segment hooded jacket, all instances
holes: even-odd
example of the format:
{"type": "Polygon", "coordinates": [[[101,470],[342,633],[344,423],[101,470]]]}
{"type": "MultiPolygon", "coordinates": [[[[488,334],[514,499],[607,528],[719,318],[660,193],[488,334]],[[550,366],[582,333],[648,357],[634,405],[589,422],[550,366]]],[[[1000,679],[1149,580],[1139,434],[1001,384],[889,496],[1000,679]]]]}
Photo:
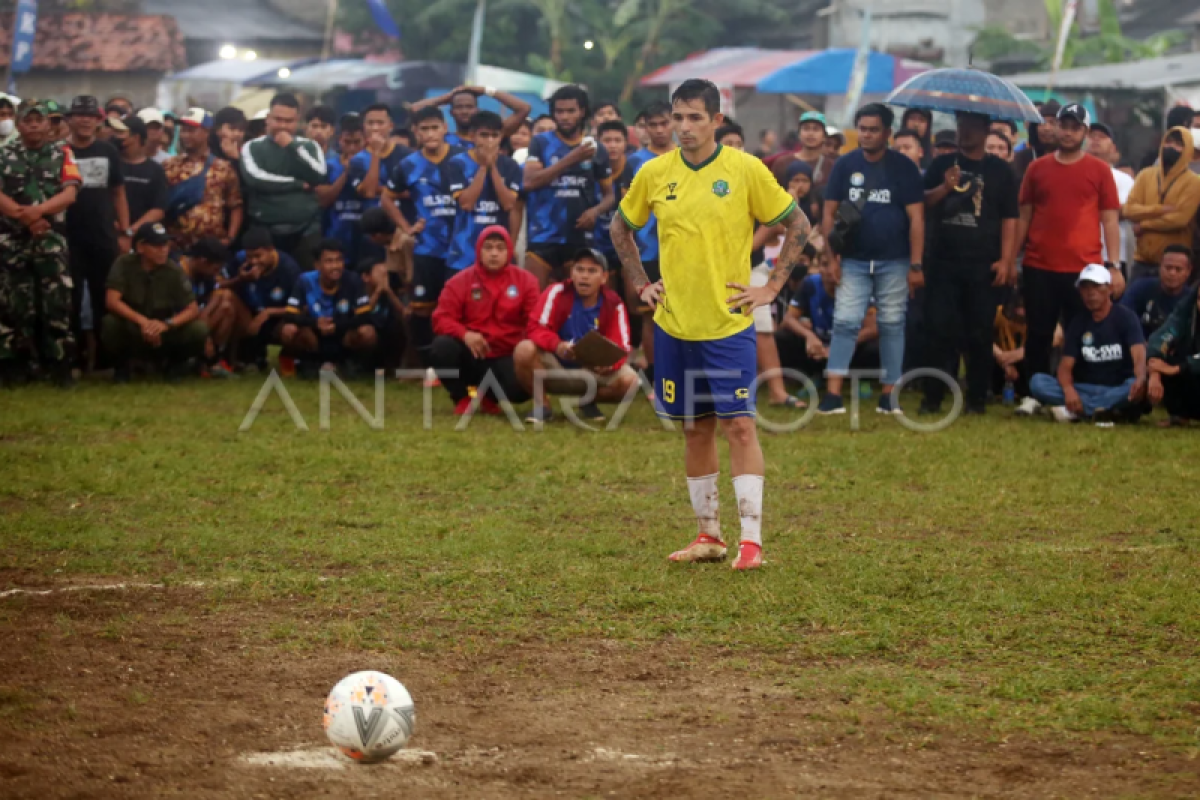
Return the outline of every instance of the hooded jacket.
{"type": "Polygon", "coordinates": [[[1197,299],[1198,289],[1194,287],[1186,291],[1165,323],[1149,337],[1147,349],[1147,358],[1158,358],[1171,365],[1178,365],[1190,376],[1200,376],[1200,355],[1197,355],[1198,346],[1197,315],[1197,299]]]}
{"type": "Polygon", "coordinates": [[[1173,244],[1192,246],[1192,223],[1200,206],[1200,176],[1191,172],[1190,165],[1195,150],[1191,130],[1177,126],[1164,136],[1159,160],[1156,164],[1140,172],[1122,213],[1125,218],[1141,226],[1141,232],[1137,238],[1135,261],[1158,265],[1166,248],[1173,244]],[[1183,150],[1177,164],[1164,174],[1162,154],[1167,137],[1176,132],[1182,135],[1183,150]],[[1173,210],[1164,214],[1162,210],[1164,206],[1172,206],[1173,210]]]}
{"type": "Polygon", "coordinates": [[[432,318],[435,333],[461,340],[471,331],[482,334],[490,346],[489,360],[509,356],[523,338],[540,294],[537,279],[530,273],[512,263],[514,252],[512,241],[505,227],[495,225],[484,228],[476,242],[476,262],[446,283],[432,318]],[[482,243],[491,236],[499,236],[506,242],[509,263],[495,273],[481,266],[482,243]]]}
{"type": "MultiPolygon", "coordinates": [[[[573,310],[576,294],[572,281],[568,280],[551,285],[542,295],[536,310],[529,323],[527,337],[545,352],[554,353],[561,342],[559,332],[573,310]]],[[[618,294],[604,287],[599,300],[601,307],[597,321],[597,332],[628,351],[632,349],[629,323],[624,304],[618,294]]],[[[626,363],[625,357],[612,366],[617,370],[626,363]]]]}

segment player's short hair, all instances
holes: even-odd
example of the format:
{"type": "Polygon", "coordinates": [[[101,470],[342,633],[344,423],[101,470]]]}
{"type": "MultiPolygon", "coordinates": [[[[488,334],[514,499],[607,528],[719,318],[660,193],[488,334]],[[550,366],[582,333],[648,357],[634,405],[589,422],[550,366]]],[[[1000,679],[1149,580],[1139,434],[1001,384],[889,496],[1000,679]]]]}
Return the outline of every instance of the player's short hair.
{"type": "Polygon", "coordinates": [[[713,82],[703,79],[688,79],[678,86],[671,96],[672,107],[677,102],[690,102],[696,100],[702,100],[707,113],[712,116],[720,112],[720,92],[713,82]]]}
{"type": "Polygon", "coordinates": [[[229,106],[218,110],[214,116],[213,121],[213,132],[217,131],[224,125],[228,125],[236,129],[243,130],[247,127],[247,119],[244,112],[240,109],[235,107],[229,106]]]}
{"type": "Polygon", "coordinates": [[[478,103],[478,96],[473,92],[463,89],[464,90],[457,91],[452,94],[450,98],[452,103],[458,97],[466,95],[470,97],[478,103]]]}
{"type": "Polygon", "coordinates": [[[0,96],[0,108],[14,109],[14,106],[11,100],[6,96],[0,96]]]}
{"type": "Polygon", "coordinates": [[[361,133],[363,130],[363,124],[361,116],[355,112],[343,115],[340,119],[339,124],[340,133],[361,133]]]}
{"type": "Polygon", "coordinates": [[[1169,111],[1166,118],[1166,126],[1168,130],[1175,127],[1191,128],[1194,122],[1196,115],[1196,111],[1188,106],[1174,106],[1169,111]]]}
{"type": "Polygon", "coordinates": [[[336,124],[336,114],[333,108],[326,105],[318,105],[311,107],[305,116],[305,121],[310,122],[314,120],[318,120],[325,124],[332,126],[336,124]]]}
{"type": "Polygon", "coordinates": [[[403,139],[411,145],[415,140],[414,134],[410,128],[406,127],[398,127],[393,129],[389,137],[395,139],[403,139]]]}
{"type": "Polygon", "coordinates": [[[745,135],[744,130],[740,124],[732,121],[726,120],[717,130],[715,135],[716,141],[720,142],[725,136],[737,134],[745,142],[745,135]]]}
{"type": "Polygon", "coordinates": [[[1190,265],[1194,260],[1193,251],[1185,245],[1181,244],[1171,244],[1164,249],[1163,254],[1164,257],[1169,254],[1181,254],[1187,257],[1190,265]]]}
{"type": "Polygon", "coordinates": [[[870,103],[858,109],[855,114],[854,120],[856,127],[860,120],[866,117],[876,117],[880,119],[885,129],[890,130],[894,124],[895,118],[894,112],[890,108],[883,104],[879,103],[870,103]]]}
{"type": "Polygon", "coordinates": [[[640,118],[648,120],[652,118],[663,116],[670,118],[672,110],[671,106],[667,103],[662,101],[655,101],[648,104],[641,113],[640,118]]]}
{"type": "Polygon", "coordinates": [[[391,119],[392,115],[390,106],[385,103],[379,102],[368,105],[363,111],[362,115],[364,119],[369,113],[382,111],[391,119]]]}
{"type": "Polygon", "coordinates": [[[921,137],[915,130],[908,128],[903,128],[894,135],[893,139],[898,140],[902,138],[912,138],[917,141],[918,145],[922,145],[921,137]]]}
{"type": "Polygon", "coordinates": [[[323,255],[328,252],[334,252],[344,255],[344,248],[342,244],[339,240],[331,238],[324,238],[315,245],[312,252],[314,260],[320,260],[323,255]]]}
{"type": "Polygon", "coordinates": [[[272,98],[269,104],[269,108],[273,108],[277,106],[281,106],[297,110],[298,111],[300,106],[299,102],[293,93],[279,93],[272,98]]]}
{"type": "Polygon", "coordinates": [[[472,131],[481,130],[489,130],[499,132],[503,129],[503,121],[499,114],[489,111],[478,111],[472,115],[468,124],[468,130],[472,131]]]}
{"type": "Polygon", "coordinates": [[[396,225],[383,208],[376,207],[363,212],[360,222],[360,229],[364,235],[369,236],[382,234],[391,235],[396,231],[396,225]]]}
{"type": "Polygon", "coordinates": [[[410,121],[413,126],[418,126],[423,122],[429,120],[436,120],[445,123],[445,116],[439,107],[433,106],[426,106],[413,114],[410,121]]]}
{"type": "Polygon", "coordinates": [[[544,120],[554,121],[552,116],[549,114],[540,114],[531,121],[530,125],[531,127],[544,120]]]}
{"type": "Polygon", "coordinates": [[[134,115],[130,115],[125,121],[128,131],[128,135],[137,138],[143,146],[146,144],[148,132],[146,123],[134,115]]]}
{"type": "Polygon", "coordinates": [[[620,108],[616,102],[608,100],[604,100],[597,103],[597,104],[593,110],[593,115],[600,112],[603,109],[612,107],[616,111],[619,120],[622,116],[620,108]]]}
{"type": "Polygon", "coordinates": [[[563,101],[575,101],[579,106],[585,119],[591,116],[588,93],[582,87],[575,85],[567,85],[559,88],[552,94],[548,101],[548,106],[552,116],[558,102],[563,101]]]}
{"type": "Polygon", "coordinates": [[[626,125],[620,120],[609,120],[599,125],[596,132],[597,138],[606,133],[615,131],[620,133],[622,137],[628,139],[628,130],[626,125]]]}
{"type": "Polygon", "coordinates": [[[802,251],[802,256],[806,256],[811,260],[816,259],[820,253],[815,246],[810,242],[805,244],[805,246],[802,251]]]}

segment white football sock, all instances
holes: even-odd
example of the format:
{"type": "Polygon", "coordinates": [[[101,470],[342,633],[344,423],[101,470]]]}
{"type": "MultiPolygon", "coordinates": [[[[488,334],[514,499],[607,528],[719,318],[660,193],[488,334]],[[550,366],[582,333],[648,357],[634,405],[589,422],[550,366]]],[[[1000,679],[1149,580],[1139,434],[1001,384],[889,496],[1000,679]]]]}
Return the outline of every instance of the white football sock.
{"type": "Polygon", "coordinates": [[[741,526],[741,536],[740,541],[747,541],[762,545],[761,524],[764,477],[756,475],[741,475],[733,478],[733,484],[737,500],[741,526]]]}
{"type": "Polygon", "coordinates": [[[691,501],[699,526],[699,532],[719,540],[722,540],[719,519],[719,494],[717,482],[720,474],[711,475],[687,479],[691,501]]]}

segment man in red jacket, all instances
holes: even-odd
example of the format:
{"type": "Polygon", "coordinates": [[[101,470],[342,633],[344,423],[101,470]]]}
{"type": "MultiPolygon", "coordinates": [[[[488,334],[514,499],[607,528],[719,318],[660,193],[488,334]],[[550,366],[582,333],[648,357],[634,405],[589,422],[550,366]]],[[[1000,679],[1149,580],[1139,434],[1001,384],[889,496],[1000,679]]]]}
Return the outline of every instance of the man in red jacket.
{"type": "MultiPolygon", "coordinates": [[[[513,244],[506,229],[495,224],[484,229],[476,242],[476,261],[446,283],[432,318],[436,337],[430,350],[430,366],[438,371],[443,384],[456,404],[455,414],[465,415],[471,403],[471,388],[482,385],[489,373],[507,400],[513,403],[524,403],[529,397],[516,377],[512,353],[522,339],[539,295],[537,278],[513,264],[513,244]],[[455,370],[458,377],[445,377],[455,370]]],[[[502,413],[494,397],[485,395],[479,404],[484,413],[496,415],[502,413]]]]}
{"type": "MultiPolygon", "coordinates": [[[[538,425],[552,420],[553,414],[546,402],[545,392],[579,397],[595,390],[595,401],[620,402],[639,379],[624,357],[609,368],[586,369],[575,360],[573,346],[590,331],[596,331],[628,352],[631,348],[628,317],[621,297],[606,287],[608,264],[603,254],[589,248],[581,248],[571,257],[574,261],[570,279],[550,286],[542,295],[528,326],[527,339],[517,346],[514,356],[517,377],[525,390],[533,395],[534,405],[526,421],[538,425]],[[535,373],[547,370],[571,372],[569,376],[548,378],[543,382],[535,381],[535,373]]],[[[590,421],[601,422],[606,418],[593,401],[579,407],[580,416],[590,421]]]]}

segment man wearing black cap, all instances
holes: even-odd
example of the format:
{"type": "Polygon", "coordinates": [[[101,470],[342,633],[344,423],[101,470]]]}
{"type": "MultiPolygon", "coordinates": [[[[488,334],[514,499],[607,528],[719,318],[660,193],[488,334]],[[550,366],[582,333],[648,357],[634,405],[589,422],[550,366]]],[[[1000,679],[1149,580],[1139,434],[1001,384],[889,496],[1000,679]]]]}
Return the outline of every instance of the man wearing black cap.
{"type": "MultiPolygon", "coordinates": [[[[1020,193],[1021,216],[1017,237],[1018,245],[1025,244],[1023,284],[1028,326],[1026,357],[1031,374],[1048,373],[1055,328],[1061,321],[1065,328],[1084,308],[1074,283],[1086,265],[1103,263],[1104,244],[1111,253],[1120,253],[1119,219],[1120,203],[1110,166],[1082,150],[1089,129],[1090,117],[1084,106],[1073,104],[1063,107],[1058,113],[1057,150],[1050,156],[1036,160],[1027,171],[1020,193]]],[[[1109,262],[1114,296],[1124,293],[1125,281],[1119,270],[1109,262]]],[[[1031,403],[1018,410],[1029,414],[1037,409],[1031,403]]]]}
{"type": "Polygon", "coordinates": [[[1062,107],[1055,99],[1039,105],[1039,110],[1044,120],[1042,123],[1028,123],[1028,142],[1025,148],[1017,151],[1012,164],[1019,183],[1023,181],[1026,171],[1031,163],[1042,156],[1054,152],[1058,146],[1058,128],[1057,115],[1062,107]]]}
{"type": "Polygon", "coordinates": [[[933,141],[934,157],[938,157],[948,155],[953,155],[959,152],[959,146],[957,133],[952,130],[941,130],[936,133],[933,141]]]}
{"type": "Polygon", "coordinates": [[[70,363],[73,347],[70,324],[71,297],[67,260],[67,245],[62,233],[64,211],[75,199],[81,178],[68,148],[49,139],[49,123],[45,107],[36,101],[25,101],[18,110],[18,139],[0,150],[0,381],[21,382],[25,366],[19,358],[22,354],[31,361],[40,357],[61,386],[71,385],[70,363]]]}
{"type": "Polygon", "coordinates": [[[582,248],[572,255],[573,264],[569,280],[551,285],[541,296],[530,320],[527,339],[518,344],[513,356],[517,379],[535,401],[526,422],[538,424],[550,421],[554,416],[546,401],[546,392],[577,397],[595,390],[594,400],[580,407],[579,412],[584,419],[599,422],[606,419],[594,402],[620,402],[639,379],[624,357],[604,369],[587,369],[575,360],[574,346],[591,331],[596,331],[628,352],[631,348],[629,322],[625,307],[619,295],[606,287],[608,265],[604,256],[595,249],[582,248]],[[535,379],[535,372],[570,370],[571,376],[556,376],[541,383],[535,379]]]}
{"type": "Polygon", "coordinates": [[[74,283],[75,322],[77,327],[86,285],[89,293],[94,325],[98,329],[105,310],[105,288],[108,272],[121,252],[128,249],[129,240],[119,241],[118,236],[127,237],[132,235],[120,156],[114,145],[97,140],[97,131],[106,118],[95,97],[85,95],[74,98],[69,109],[70,134],[68,141],[82,177],[82,185],[76,201],[67,212],[66,233],[70,248],[71,273],[74,283]]]}
{"type": "Polygon", "coordinates": [[[202,357],[208,334],[207,326],[199,320],[200,312],[188,275],[169,257],[170,237],[162,223],[149,223],[138,229],[133,238],[135,252],[120,256],[108,276],[106,304],[110,314],[102,320],[101,339],[116,364],[115,380],[120,383],[129,381],[129,361],[134,358],[156,360],[164,367],[167,380],[179,379],[186,372],[188,359],[202,357]]]}

